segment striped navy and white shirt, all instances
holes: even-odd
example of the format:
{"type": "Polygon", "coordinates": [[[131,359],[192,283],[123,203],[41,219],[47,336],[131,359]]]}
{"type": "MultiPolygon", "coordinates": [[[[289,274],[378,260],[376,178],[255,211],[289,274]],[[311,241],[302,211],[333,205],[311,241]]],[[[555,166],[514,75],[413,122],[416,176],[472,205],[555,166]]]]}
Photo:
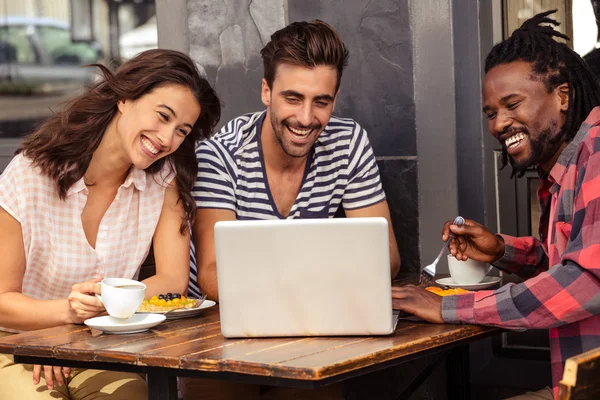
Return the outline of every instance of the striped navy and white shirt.
{"type": "MultiPolygon", "coordinates": [[[[385,200],[377,165],[366,131],[351,119],[332,117],[318,139],[309,155],[301,188],[288,217],[280,215],[271,195],[266,177],[260,134],[266,111],[244,115],[231,121],[212,138],[200,143],[196,150],[196,154],[199,167],[197,179],[192,193],[198,208],[226,209],[234,211],[238,220],[252,220],[308,218],[332,218],[341,205],[345,211],[371,206],[385,200]]],[[[192,250],[190,293],[198,295],[195,255],[192,250]]]]}

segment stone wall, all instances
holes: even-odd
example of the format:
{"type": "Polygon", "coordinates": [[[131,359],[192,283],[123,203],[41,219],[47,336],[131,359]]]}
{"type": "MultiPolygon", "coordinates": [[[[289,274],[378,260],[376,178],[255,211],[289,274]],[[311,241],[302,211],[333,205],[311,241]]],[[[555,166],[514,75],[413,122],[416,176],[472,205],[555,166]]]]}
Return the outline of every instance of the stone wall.
{"type": "Polygon", "coordinates": [[[187,8],[189,32],[189,53],[204,69],[209,80],[214,86],[224,104],[224,108],[221,121],[221,125],[242,114],[259,110],[265,108],[260,99],[261,80],[263,73],[260,51],[269,40],[271,34],[286,25],[285,2],[281,0],[197,0],[187,2],[187,8]]]}

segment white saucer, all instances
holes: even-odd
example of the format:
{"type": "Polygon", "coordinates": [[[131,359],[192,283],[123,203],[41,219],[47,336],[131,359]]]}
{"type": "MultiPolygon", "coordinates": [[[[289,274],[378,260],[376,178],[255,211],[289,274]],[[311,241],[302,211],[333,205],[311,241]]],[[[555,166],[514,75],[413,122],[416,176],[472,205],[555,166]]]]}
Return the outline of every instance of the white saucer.
{"type": "MultiPolygon", "coordinates": [[[[191,308],[184,308],[161,312],[154,312],[154,314],[165,315],[168,320],[184,318],[195,316],[200,314],[202,309],[208,308],[217,305],[215,301],[205,299],[199,306],[191,308]]],[[[144,315],[145,314],[151,314],[144,312],[137,312],[136,314],[144,315]]]]}
{"type": "Polygon", "coordinates": [[[458,284],[453,281],[451,277],[437,279],[436,283],[441,286],[447,286],[453,288],[460,288],[468,290],[478,290],[488,288],[500,282],[502,278],[501,277],[487,276],[481,282],[474,284],[458,284]]]}
{"type": "Polygon", "coordinates": [[[91,328],[97,329],[108,334],[126,334],[143,332],[163,322],[167,318],[161,314],[135,314],[128,319],[123,319],[106,316],[97,317],[85,320],[84,323],[91,328]]]}

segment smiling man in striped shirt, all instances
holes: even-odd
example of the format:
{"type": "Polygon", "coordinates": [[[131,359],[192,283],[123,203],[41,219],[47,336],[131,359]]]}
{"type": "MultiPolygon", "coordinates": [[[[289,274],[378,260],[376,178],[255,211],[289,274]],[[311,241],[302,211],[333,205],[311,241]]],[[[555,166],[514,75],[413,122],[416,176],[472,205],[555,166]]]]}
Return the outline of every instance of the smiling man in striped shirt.
{"type": "MultiPolygon", "coordinates": [[[[193,194],[198,210],[193,232],[197,257],[197,273],[192,262],[189,293],[196,294],[201,290],[213,299],[218,299],[214,237],[214,226],[217,221],[313,218],[332,218],[340,208],[347,217],[385,217],[389,224],[390,274],[395,277],[400,267],[400,257],[391,224],[388,206],[381,184],[377,164],[365,130],[352,120],[332,116],[348,52],[337,32],[323,21],[294,23],[274,33],[270,41],[261,51],[264,64],[261,95],[266,110],[241,116],[229,122],[212,139],[202,142],[196,150],[199,169],[193,194]]],[[[256,385],[222,384],[208,380],[182,380],[182,392],[191,398],[259,398],[260,387],[256,385]]],[[[341,398],[340,385],[331,385],[324,388],[300,394],[302,390],[274,388],[261,398],[341,398]]],[[[308,251],[289,237],[290,253],[308,251]]]]}
{"type": "MultiPolygon", "coordinates": [[[[332,218],[341,207],[347,217],[384,217],[389,221],[390,274],[395,277],[400,267],[400,257],[391,224],[388,206],[381,184],[377,164],[365,130],[352,119],[332,117],[343,69],[347,62],[348,52],[338,33],[326,23],[317,20],[312,22],[296,22],[274,33],[270,42],[261,50],[264,66],[261,95],[266,110],[241,116],[229,122],[212,139],[202,142],[196,150],[199,172],[193,193],[198,209],[194,231],[197,260],[197,280],[200,289],[213,299],[218,299],[213,229],[216,222],[226,220],[314,218],[332,218]]],[[[290,237],[290,252],[307,250],[297,248],[290,237]]],[[[189,290],[193,293],[199,289],[192,285],[189,290]]],[[[191,280],[195,281],[194,270],[193,266],[191,280]]]]}

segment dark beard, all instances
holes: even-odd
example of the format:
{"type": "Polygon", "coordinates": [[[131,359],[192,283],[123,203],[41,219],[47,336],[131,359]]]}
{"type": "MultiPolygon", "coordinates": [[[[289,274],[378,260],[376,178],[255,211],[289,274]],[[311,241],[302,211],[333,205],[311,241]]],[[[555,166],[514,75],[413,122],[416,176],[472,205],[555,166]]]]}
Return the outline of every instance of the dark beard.
{"type": "Polygon", "coordinates": [[[551,120],[550,126],[540,132],[539,136],[534,141],[529,134],[531,153],[529,158],[518,163],[508,154],[506,146],[502,144],[503,159],[507,159],[512,168],[512,172],[511,177],[515,176],[522,177],[527,169],[533,166],[543,164],[552,159],[562,144],[566,133],[563,126],[558,134],[552,136],[558,124],[555,120],[551,120]]]}
{"type": "Polygon", "coordinates": [[[303,157],[292,153],[291,152],[287,147],[284,142],[282,138],[283,132],[279,132],[277,129],[280,125],[273,115],[271,115],[271,122],[273,133],[275,137],[281,148],[288,156],[296,158],[300,158],[303,157]]]}
{"type": "MultiPolygon", "coordinates": [[[[283,139],[284,133],[277,130],[277,128],[281,126],[284,130],[287,125],[286,120],[285,120],[280,123],[275,117],[272,112],[270,117],[273,133],[277,141],[282,149],[288,156],[296,158],[302,158],[306,157],[311,148],[308,148],[305,153],[299,154],[292,149],[287,146],[283,139]]],[[[316,126],[312,125],[306,127],[301,127],[308,129],[321,129],[321,125],[316,126]]]]}

